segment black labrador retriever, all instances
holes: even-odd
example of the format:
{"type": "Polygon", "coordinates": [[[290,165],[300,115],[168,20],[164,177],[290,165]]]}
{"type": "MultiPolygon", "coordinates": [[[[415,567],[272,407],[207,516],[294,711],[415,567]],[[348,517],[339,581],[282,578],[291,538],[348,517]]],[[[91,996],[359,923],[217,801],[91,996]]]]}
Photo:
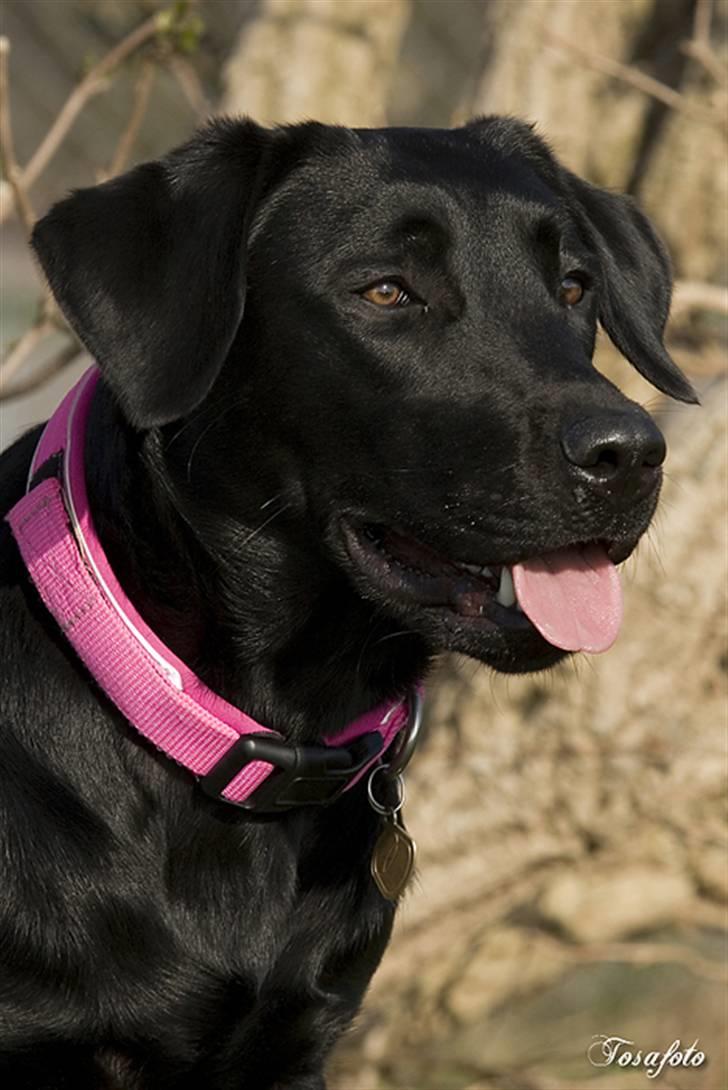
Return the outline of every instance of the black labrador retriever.
{"type": "MultiPolygon", "coordinates": [[[[309,123],[268,131],[247,120],[217,120],[168,156],[63,200],[38,224],[32,241],[57,301],[102,370],[85,439],[86,482],[99,536],[120,583],[149,626],[216,692],[299,747],[313,745],[371,707],[420,683],[434,655],[448,648],[513,673],[544,669],[575,648],[604,649],[618,623],[612,564],[627,558],[652,519],[660,486],[664,441],[647,414],[592,368],[597,321],[640,373],[671,397],[693,402],[694,393],[661,344],[671,291],[668,257],[647,220],[629,199],[593,187],[565,170],[526,124],[491,116],[454,130],[352,130],[309,123]]],[[[1,689],[0,1080],[8,1089],[320,1090],[327,1053],[357,1010],[389,937],[394,907],[372,880],[369,861],[383,819],[370,805],[364,780],[332,803],[258,814],[206,796],[188,773],[144,742],[85,671],[32,585],[6,522],[0,540],[1,689]]],[[[5,515],[23,495],[37,430],[1,456],[0,511],[5,515]]]]}

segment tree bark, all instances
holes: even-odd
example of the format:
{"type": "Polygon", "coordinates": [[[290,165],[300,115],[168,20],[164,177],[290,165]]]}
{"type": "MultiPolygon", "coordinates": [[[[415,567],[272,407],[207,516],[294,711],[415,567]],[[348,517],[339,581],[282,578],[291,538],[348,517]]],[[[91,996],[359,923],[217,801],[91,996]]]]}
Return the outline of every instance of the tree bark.
{"type": "MultiPolygon", "coordinates": [[[[614,988],[597,984],[607,963],[621,983],[623,1011],[631,994],[640,994],[654,1015],[644,1032],[652,1034],[676,1013],[674,996],[660,981],[665,962],[692,984],[690,1003],[705,1014],[696,1034],[713,1050],[712,1082],[690,1082],[714,1090],[720,1083],[721,985],[726,983],[717,948],[708,958],[704,948],[724,925],[728,892],[724,776],[726,705],[726,400],[725,378],[716,377],[708,387],[702,409],[681,408],[669,416],[670,461],[657,527],[625,568],[626,611],[622,635],[610,653],[564,666],[552,674],[530,678],[496,678],[469,661],[445,661],[439,682],[430,686],[427,739],[408,776],[407,825],[419,843],[419,879],[406,897],[392,941],[372,987],[357,1033],[339,1050],[332,1079],[336,1090],[466,1087],[580,1087],[595,1073],[583,1057],[592,1032],[635,1033],[638,1012],[626,1012],[615,1025],[614,1004],[602,1011],[614,988]],[[583,1036],[562,1046],[582,1063],[572,1082],[551,1053],[534,1055],[528,1041],[492,1033],[507,1009],[522,1035],[536,996],[562,1009],[576,970],[586,982],[583,1036]],[[659,966],[638,986],[632,964],[659,966]]],[[[694,1023],[686,1013],[674,1036],[685,1036],[694,1023]]],[[[636,1090],[634,1081],[598,1084],[636,1090]]],[[[605,351],[607,368],[619,367],[605,351]]]]}
{"type": "MultiPolygon", "coordinates": [[[[406,897],[394,935],[355,1032],[339,1048],[330,1073],[334,1090],[541,1090],[581,1090],[599,1073],[601,1090],[636,1090],[634,1072],[597,1072],[584,1056],[592,1034],[618,1032],[663,1049],[676,1037],[700,1037],[712,1061],[685,1086],[715,1090],[725,1067],[720,1006],[725,976],[717,947],[728,890],[723,792],[726,650],[726,540],[725,381],[709,375],[725,365],[697,352],[685,360],[706,391],[702,410],[667,405],[604,342],[599,364],[632,396],[653,408],[671,443],[664,495],[655,527],[624,573],[627,606],[622,636],[608,655],[572,662],[545,677],[503,679],[465,660],[443,659],[439,682],[430,684],[428,735],[408,777],[407,823],[420,845],[419,880],[406,897]],[[554,1011],[576,1029],[566,1037],[554,1011]],[[688,1015],[701,1010],[700,1026],[688,1015]]],[[[714,122],[671,110],[589,60],[594,55],[632,66],[705,107],[711,94],[680,46],[692,33],[693,0],[519,0],[490,0],[479,7],[485,33],[478,64],[482,66],[457,120],[481,112],[515,113],[533,121],[569,166],[597,183],[641,194],[677,255],[678,267],[703,280],[715,273],[726,251],[717,205],[725,182],[723,138],[714,122]]],[[[433,73],[438,40],[448,55],[432,79],[443,78],[442,103],[453,101],[453,50],[463,39],[447,32],[450,20],[476,17],[471,3],[386,3],[387,18],[372,24],[373,0],[266,0],[228,69],[227,109],[243,109],[268,122],[311,117],[347,124],[381,125],[388,110],[398,123],[427,122],[413,96],[402,98],[390,72],[398,50],[416,68],[423,41],[433,73]]],[[[431,67],[421,68],[419,86],[426,86],[431,67]]],[[[456,74],[461,92],[470,79],[456,74]]]]}
{"type": "Polygon", "coordinates": [[[410,0],[263,0],[259,16],[243,29],[240,41],[226,69],[227,90],[222,103],[224,111],[245,113],[264,123],[277,123],[313,119],[332,124],[375,126],[386,124],[386,106],[394,63],[409,15],[410,0]]]}
{"type": "Polygon", "coordinates": [[[482,75],[467,112],[516,114],[532,121],[569,167],[599,185],[621,189],[637,195],[664,235],[681,278],[726,279],[725,256],[728,245],[728,186],[726,130],[728,107],[725,72],[728,61],[728,1],[720,0],[713,7],[711,47],[713,74],[689,53],[693,32],[696,0],[520,0],[490,0],[483,8],[484,50],[482,75]],[[609,71],[609,62],[616,62],[673,90],[677,107],[673,109],[609,71]]]}

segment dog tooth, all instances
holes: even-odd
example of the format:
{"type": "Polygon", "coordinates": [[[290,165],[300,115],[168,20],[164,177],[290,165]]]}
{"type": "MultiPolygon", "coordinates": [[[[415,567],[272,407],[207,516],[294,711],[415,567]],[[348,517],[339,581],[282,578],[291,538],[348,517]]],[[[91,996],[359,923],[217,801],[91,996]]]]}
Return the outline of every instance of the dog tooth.
{"type": "Polygon", "coordinates": [[[506,607],[512,607],[516,602],[516,598],[510,571],[505,564],[501,570],[501,574],[499,588],[495,599],[502,605],[506,607]]]}
{"type": "Polygon", "coordinates": [[[458,562],[458,567],[476,576],[492,578],[494,574],[491,568],[487,566],[482,566],[474,564],[462,562],[458,562]]]}

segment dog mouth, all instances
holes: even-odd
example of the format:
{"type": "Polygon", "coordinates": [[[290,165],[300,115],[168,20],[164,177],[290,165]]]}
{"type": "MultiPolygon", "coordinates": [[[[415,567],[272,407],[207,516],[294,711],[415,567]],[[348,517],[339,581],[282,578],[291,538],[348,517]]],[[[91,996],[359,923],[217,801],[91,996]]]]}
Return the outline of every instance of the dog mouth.
{"type": "Polygon", "coordinates": [[[508,563],[465,562],[448,557],[417,538],[379,523],[342,521],[347,552],[360,574],[382,594],[399,605],[447,615],[459,625],[493,629],[538,632],[550,646],[565,651],[604,652],[612,645],[618,633],[622,617],[621,581],[608,552],[616,555],[614,548],[603,542],[576,543],[508,563]]]}

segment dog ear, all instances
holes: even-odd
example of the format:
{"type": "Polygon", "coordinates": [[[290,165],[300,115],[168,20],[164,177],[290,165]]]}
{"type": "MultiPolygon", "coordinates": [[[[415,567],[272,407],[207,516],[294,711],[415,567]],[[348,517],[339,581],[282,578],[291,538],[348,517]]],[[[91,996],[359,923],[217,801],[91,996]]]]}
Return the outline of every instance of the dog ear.
{"type": "Polygon", "coordinates": [[[697,394],[690,383],[670,357],[663,344],[663,333],[669,310],[672,284],[670,261],[665,248],[649,221],[631,198],[600,189],[564,171],[572,206],[588,239],[597,250],[602,271],[600,322],[617,348],[651,384],[669,396],[687,403],[698,403],[697,394]]]}
{"type": "Polygon", "coordinates": [[[527,160],[548,183],[561,192],[580,224],[585,240],[597,251],[602,270],[600,322],[615,345],[646,379],[663,392],[681,401],[697,404],[698,398],[690,383],[671,359],[663,344],[663,333],[669,310],[672,278],[667,252],[650,223],[631,198],[600,189],[577,177],[562,167],[549,147],[534,131],[533,126],[514,118],[492,115],[478,118],[467,124],[462,131],[506,155],[516,155],[527,160]]]}
{"type": "Polygon", "coordinates": [[[140,429],[160,425],[188,414],[208,393],[231,346],[242,317],[245,295],[245,246],[248,227],[258,199],[272,134],[249,121],[224,119],[213,122],[187,143],[159,160],[141,165],[99,186],[76,191],[55,206],[36,226],[31,241],[55,296],[66,317],[95,360],[130,421],[140,429]]]}

